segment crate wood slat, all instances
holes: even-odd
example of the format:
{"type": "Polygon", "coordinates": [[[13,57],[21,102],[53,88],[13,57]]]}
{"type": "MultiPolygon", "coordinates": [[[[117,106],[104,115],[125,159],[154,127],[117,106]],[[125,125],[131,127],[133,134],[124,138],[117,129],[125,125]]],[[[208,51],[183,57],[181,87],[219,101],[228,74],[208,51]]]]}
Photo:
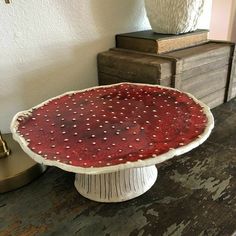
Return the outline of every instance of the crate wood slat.
{"type": "Polygon", "coordinates": [[[192,94],[198,98],[200,98],[206,95],[213,93],[213,92],[226,87],[227,82],[228,66],[223,67],[217,70],[214,70],[208,73],[202,74],[199,75],[193,78],[185,79],[187,80],[182,81],[181,87],[180,89],[184,91],[188,92],[192,94]],[[206,80],[208,85],[210,85],[211,86],[206,86],[206,80]]]}
{"type": "MultiPolygon", "coordinates": [[[[234,86],[233,82],[236,76],[234,72],[235,70],[235,43],[224,41],[214,40],[207,44],[187,49],[174,52],[168,53],[165,55],[171,56],[175,55],[177,57],[181,58],[183,61],[182,67],[183,73],[182,75],[184,75],[184,71],[186,70],[190,72],[190,69],[192,65],[192,61],[195,59],[197,60],[194,62],[195,66],[197,65],[202,65],[207,62],[205,61],[212,62],[214,66],[215,62],[214,58],[218,57],[218,58],[227,56],[228,60],[228,69],[226,89],[225,98],[224,102],[228,101],[234,97],[235,95],[232,91],[234,86]],[[205,52],[203,52],[204,50],[204,46],[205,48],[205,52]],[[218,49],[214,48],[218,46],[218,49]],[[211,50],[214,49],[213,51],[211,50]]],[[[182,80],[184,80],[184,77],[182,77],[182,80]]]]}
{"type": "MultiPolygon", "coordinates": [[[[142,55],[135,53],[124,52],[122,49],[122,52],[109,50],[108,52],[102,53],[98,55],[98,72],[109,75],[117,76],[126,80],[126,81],[139,82],[149,81],[149,83],[158,84],[166,77],[167,78],[171,76],[171,66],[172,68],[171,62],[165,59],[158,58],[154,58],[151,56],[143,57],[142,55]]],[[[100,75],[99,78],[103,78],[100,75]]]]}
{"type": "MultiPolygon", "coordinates": [[[[139,80],[137,79],[132,80],[128,80],[123,77],[119,77],[119,75],[108,75],[110,74],[100,72],[99,74],[99,78],[101,77],[103,79],[99,79],[100,83],[99,81],[99,85],[105,85],[118,83],[125,82],[143,83],[147,83],[145,79],[145,78],[139,80]]],[[[170,87],[171,87],[171,78],[166,78],[162,80],[161,79],[159,85],[170,87]]],[[[155,82],[149,82],[149,84],[158,84],[155,82]]]]}
{"type": "Polygon", "coordinates": [[[236,83],[234,83],[232,88],[231,95],[232,99],[234,97],[236,97],[236,83]]]}
{"type": "Polygon", "coordinates": [[[215,60],[214,63],[210,62],[212,63],[205,64],[201,66],[195,67],[189,70],[185,71],[181,74],[181,79],[184,80],[189,79],[189,78],[197,76],[201,74],[207,73],[212,70],[216,70],[223,67],[228,65],[230,62],[230,58],[227,56],[225,56],[221,58],[215,60]]]}
{"type": "Polygon", "coordinates": [[[211,108],[217,107],[218,106],[224,103],[225,89],[224,87],[223,89],[216,91],[204,97],[200,98],[200,100],[206,104],[211,108]]]}
{"type": "MultiPolygon", "coordinates": [[[[129,53],[132,55],[137,56],[137,55],[141,56],[142,59],[147,57],[151,58],[152,61],[156,63],[159,60],[165,60],[165,68],[164,66],[160,68],[160,75],[163,76],[164,74],[165,78],[163,79],[162,77],[158,78],[160,79],[158,84],[157,82],[156,84],[165,85],[160,82],[166,78],[170,78],[172,80],[169,82],[171,85],[171,87],[178,88],[180,88],[181,80],[180,76],[179,75],[182,71],[182,61],[174,57],[166,55],[155,55],[155,54],[139,52],[131,50],[117,48],[113,48],[109,50],[112,51],[117,52],[121,53],[121,52],[125,53],[129,53]],[[168,60],[168,65],[167,63],[168,60]]],[[[149,77],[144,81],[151,81],[147,83],[153,83],[149,77]]],[[[124,67],[123,70],[126,70],[126,67],[124,67]]],[[[152,66],[152,64],[149,65],[152,66]]]]}
{"type": "Polygon", "coordinates": [[[233,78],[233,83],[235,83],[236,81],[236,59],[234,59],[234,68],[233,69],[235,70],[232,70],[233,78]]]}
{"type": "Polygon", "coordinates": [[[164,55],[176,58],[183,61],[182,66],[182,71],[185,71],[190,70],[196,67],[199,67],[203,65],[212,63],[218,58],[226,57],[230,57],[230,48],[229,46],[225,44],[221,45],[215,43],[211,44],[210,43],[206,43],[206,44],[198,46],[192,48],[188,48],[183,50],[175,51],[170,53],[162,54],[164,55]]]}
{"type": "Polygon", "coordinates": [[[230,75],[229,73],[229,78],[227,88],[227,92],[226,101],[228,101],[232,99],[232,98],[236,96],[235,95],[234,86],[235,86],[234,83],[236,80],[236,61],[235,57],[236,53],[235,51],[236,51],[235,45],[233,45],[233,47],[231,49],[231,58],[230,58],[231,60],[229,69],[230,75]]]}

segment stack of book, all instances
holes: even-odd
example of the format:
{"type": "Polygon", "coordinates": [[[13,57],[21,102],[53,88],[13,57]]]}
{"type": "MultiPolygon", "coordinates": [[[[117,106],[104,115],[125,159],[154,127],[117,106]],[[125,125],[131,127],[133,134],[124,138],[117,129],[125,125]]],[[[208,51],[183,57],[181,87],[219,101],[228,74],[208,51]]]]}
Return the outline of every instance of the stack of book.
{"type": "Polygon", "coordinates": [[[116,48],[111,49],[98,55],[98,76],[100,85],[124,82],[134,82],[156,84],[173,87],[192,94],[212,108],[219,105],[235,96],[236,94],[236,78],[234,66],[234,43],[208,40],[208,30],[198,30],[194,32],[178,35],[166,35],[154,33],[150,30],[136,32],[116,35],[116,48]]]}

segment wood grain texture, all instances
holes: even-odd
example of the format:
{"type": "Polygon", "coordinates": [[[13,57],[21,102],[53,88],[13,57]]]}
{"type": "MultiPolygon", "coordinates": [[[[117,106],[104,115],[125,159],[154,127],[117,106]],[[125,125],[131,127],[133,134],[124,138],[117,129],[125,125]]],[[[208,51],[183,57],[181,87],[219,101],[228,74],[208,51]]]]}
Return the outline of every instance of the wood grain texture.
{"type": "Polygon", "coordinates": [[[201,101],[208,105],[211,109],[216,107],[224,103],[224,99],[226,91],[225,88],[222,88],[222,89],[215,91],[212,93],[208,94],[205,96],[200,98],[201,101]]]}
{"type": "Polygon", "coordinates": [[[235,83],[236,81],[236,54],[233,59],[232,73],[233,77],[233,83],[235,83]]]}
{"type": "MultiPolygon", "coordinates": [[[[126,79],[128,78],[126,77],[120,77],[120,74],[117,73],[116,75],[100,72],[99,71],[98,76],[99,85],[105,85],[118,83],[125,82],[145,83],[147,83],[147,81],[150,78],[146,76],[140,77],[135,77],[126,79]]],[[[171,87],[171,77],[166,77],[168,78],[164,78],[157,83],[157,82],[152,80],[148,82],[150,84],[159,84],[159,85],[171,87]]]]}
{"type": "Polygon", "coordinates": [[[231,54],[230,61],[229,72],[227,88],[227,92],[226,101],[229,101],[231,99],[235,96],[234,91],[234,84],[236,81],[236,58],[235,60],[236,54],[236,48],[234,44],[231,48],[231,54]]]}
{"type": "Polygon", "coordinates": [[[111,50],[106,52],[98,54],[98,73],[103,73],[105,74],[117,76],[126,80],[127,81],[143,81],[147,79],[151,83],[159,84],[159,81],[165,77],[171,76],[171,62],[168,60],[160,58],[156,58],[151,55],[145,57],[137,53],[121,50],[122,51],[115,50],[111,50]]]}
{"type": "Polygon", "coordinates": [[[198,66],[195,67],[186,71],[184,71],[181,73],[181,77],[182,81],[191,78],[195,78],[193,77],[198,76],[202,74],[206,74],[211,72],[212,71],[217,70],[220,68],[224,68],[224,67],[229,65],[230,63],[230,59],[228,56],[224,56],[224,57],[215,58],[214,62],[212,62],[198,66]]]}
{"type": "Polygon", "coordinates": [[[192,94],[198,98],[200,98],[208,95],[218,90],[226,87],[228,70],[228,66],[225,66],[225,67],[217,69],[217,70],[210,71],[209,73],[204,73],[199,75],[182,81],[181,86],[181,90],[186,91],[192,94]]]}
{"type": "Polygon", "coordinates": [[[182,71],[186,71],[191,69],[205,65],[205,64],[214,63],[215,60],[224,57],[230,58],[230,46],[226,44],[221,43],[214,43],[208,42],[208,43],[198,46],[180,50],[169,53],[163,54],[165,55],[173,57],[183,61],[183,64],[182,71]]]}
{"type": "Polygon", "coordinates": [[[236,81],[234,84],[233,82],[231,93],[231,98],[232,98],[236,97],[236,81]]]}

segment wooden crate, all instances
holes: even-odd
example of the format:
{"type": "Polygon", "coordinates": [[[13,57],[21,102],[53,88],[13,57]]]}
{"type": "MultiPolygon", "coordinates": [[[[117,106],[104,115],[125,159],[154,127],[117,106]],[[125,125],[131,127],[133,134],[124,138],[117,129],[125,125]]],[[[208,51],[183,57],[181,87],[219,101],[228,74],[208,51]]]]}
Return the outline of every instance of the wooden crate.
{"type": "Polygon", "coordinates": [[[236,47],[234,46],[232,50],[231,61],[230,73],[230,77],[228,85],[227,96],[227,101],[228,101],[233,98],[236,97],[236,47]]]}
{"type": "Polygon", "coordinates": [[[98,54],[98,69],[99,83],[100,85],[116,83],[123,82],[135,82],[142,83],[159,84],[167,86],[171,86],[172,68],[172,64],[170,60],[164,59],[148,54],[146,55],[132,51],[120,49],[112,49],[106,52],[98,54]]]}
{"type": "Polygon", "coordinates": [[[219,105],[235,96],[236,90],[236,80],[231,71],[236,69],[231,65],[233,60],[234,44],[227,42],[210,41],[204,44],[189,48],[171,52],[160,55],[145,53],[122,49],[111,49],[98,55],[98,72],[99,84],[102,85],[123,82],[132,82],[156,84],[173,87],[190,93],[207,104],[212,108],[219,105]]]}

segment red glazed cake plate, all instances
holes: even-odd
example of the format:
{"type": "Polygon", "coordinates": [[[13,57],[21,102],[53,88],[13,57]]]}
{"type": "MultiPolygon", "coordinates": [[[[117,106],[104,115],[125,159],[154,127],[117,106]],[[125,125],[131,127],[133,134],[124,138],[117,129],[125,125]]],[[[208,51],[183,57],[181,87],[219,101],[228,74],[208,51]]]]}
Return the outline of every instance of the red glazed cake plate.
{"type": "Polygon", "coordinates": [[[154,85],[127,83],[122,83],[113,85],[96,87],[78,91],[71,91],[48,100],[28,110],[17,113],[13,119],[11,129],[14,139],[18,141],[24,151],[37,162],[45,165],[56,166],[64,170],[76,173],[75,186],[82,195],[93,200],[104,202],[115,202],[124,201],[138,196],[145,192],[155,183],[157,176],[157,170],[155,165],[178,155],[185,153],[198,146],[208,138],[214,125],[214,120],[209,108],[189,94],[170,88],[154,85]]]}

